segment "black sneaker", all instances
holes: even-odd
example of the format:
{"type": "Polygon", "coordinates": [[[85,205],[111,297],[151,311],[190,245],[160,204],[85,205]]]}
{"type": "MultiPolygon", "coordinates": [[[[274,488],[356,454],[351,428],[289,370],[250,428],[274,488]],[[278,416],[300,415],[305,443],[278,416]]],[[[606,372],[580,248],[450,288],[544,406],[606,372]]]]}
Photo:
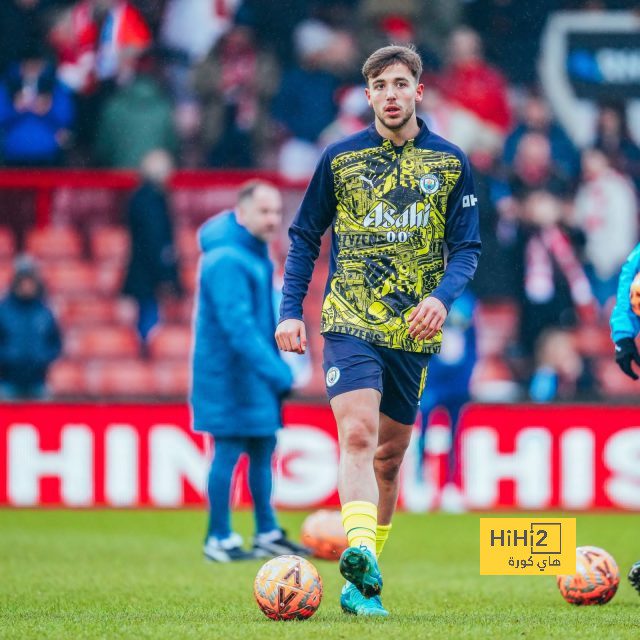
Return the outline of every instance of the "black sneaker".
{"type": "Polygon", "coordinates": [[[228,538],[222,539],[211,537],[207,539],[203,549],[204,554],[207,559],[214,562],[228,563],[230,562],[255,559],[257,556],[252,552],[245,551],[242,547],[242,537],[233,532],[228,538]]]}
{"type": "Polygon", "coordinates": [[[263,557],[269,557],[283,555],[293,555],[306,556],[310,555],[310,550],[305,547],[290,540],[287,536],[286,531],[279,529],[268,533],[260,534],[254,537],[253,546],[253,551],[256,556],[263,557]]]}
{"type": "Polygon", "coordinates": [[[636,591],[640,594],[640,561],[636,561],[632,566],[630,570],[628,575],[628,579],[630,583],[636,591]]]}

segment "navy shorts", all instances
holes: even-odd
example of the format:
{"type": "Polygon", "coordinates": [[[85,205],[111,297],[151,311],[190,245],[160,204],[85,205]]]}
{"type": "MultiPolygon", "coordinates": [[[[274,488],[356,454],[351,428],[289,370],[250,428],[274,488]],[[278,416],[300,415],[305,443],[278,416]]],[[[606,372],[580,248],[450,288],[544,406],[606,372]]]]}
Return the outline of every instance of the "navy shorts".
{"type": "Polygon", "coordinates": [[[330,399],[349,391],[370,388],[378,390],[381,395],[380,411],[392,419],[403,424],[413,424],[416,418],[423,389],[425,384],[430,354],[408,352],[375,345],[356,337],[334,333],[324,333],[324,360],[323,364],[327,392],[330,399]]]}

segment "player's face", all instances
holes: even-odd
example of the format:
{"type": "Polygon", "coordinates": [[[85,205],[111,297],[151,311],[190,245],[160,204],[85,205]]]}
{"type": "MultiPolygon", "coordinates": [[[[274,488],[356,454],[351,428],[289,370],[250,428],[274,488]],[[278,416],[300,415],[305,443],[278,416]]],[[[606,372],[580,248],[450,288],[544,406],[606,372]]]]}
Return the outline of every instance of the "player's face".
{"type": "Polygon", "coordinates": [[[373,109],[377,120],[381,122],[386,128],[392,131],[397,131],[403,128],[414,117],[416,104],[422,100],[423,92],[423,85],[416,82],[407,66],[401,63],[397,63],[386,68],[376,78],[369,78],[367,87],[365,91],[370,105],[373,109]]]}
{"type": "Polygon", "coordinates": [[[259,185],[254,191],[253,196],[242,201],[237,208],[238,221],[254,236],[265,242],[269,242],[274,239],[279,230],[282,220],[282,201],[279,191],[274,188],[259,185]]]}

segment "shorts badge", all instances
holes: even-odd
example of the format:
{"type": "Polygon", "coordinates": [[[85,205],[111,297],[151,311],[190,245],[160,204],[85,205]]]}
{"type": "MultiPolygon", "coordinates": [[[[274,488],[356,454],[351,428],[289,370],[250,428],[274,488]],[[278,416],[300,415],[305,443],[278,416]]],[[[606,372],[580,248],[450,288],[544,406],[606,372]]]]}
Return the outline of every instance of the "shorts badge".
{"type": "Polygon", "coordinates": [[[336,367],[332,367],[327,371],[326,378],[326,383],[327,387],[331,387],[335,385],[338,381],[340,377],[340,370],[336,367]]]}

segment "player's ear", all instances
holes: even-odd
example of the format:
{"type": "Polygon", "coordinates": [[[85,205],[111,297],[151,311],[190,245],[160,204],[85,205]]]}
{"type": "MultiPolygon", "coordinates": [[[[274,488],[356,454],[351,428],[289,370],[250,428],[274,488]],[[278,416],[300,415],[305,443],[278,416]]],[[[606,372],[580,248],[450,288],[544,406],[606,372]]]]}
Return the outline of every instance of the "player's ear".
{"type": "Polygon", "coordinates": [[[416,88],[416,92],[415,101],[416,103],[420,103],[422,101],[424,93],[424,84],[420,83],[419,83],[416,88]]]}
{"type": "Polygon", "coordinates": [[[365,88],[365,93],[367,100],[368,104],[370,107],[372,106],[371,99],[370,91],[368,87],[365,88]]]}

